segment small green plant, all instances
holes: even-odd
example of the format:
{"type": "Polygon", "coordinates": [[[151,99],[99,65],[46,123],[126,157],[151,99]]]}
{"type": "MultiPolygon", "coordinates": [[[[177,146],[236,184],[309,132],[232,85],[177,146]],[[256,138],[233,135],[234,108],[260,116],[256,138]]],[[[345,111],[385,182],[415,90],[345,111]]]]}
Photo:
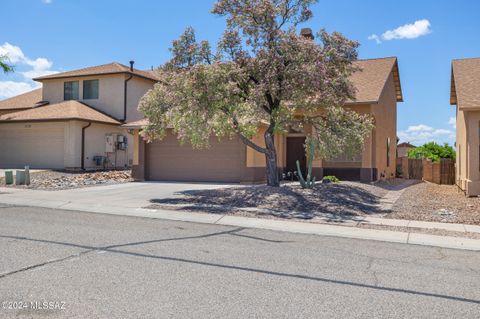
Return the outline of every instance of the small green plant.
{"type": "Polygon", "coordinates": [[[314,144],[313,140],[309,139],[308,143],[307,166],[307,174],[306,178],[304,178],[301,170],[300,163],[298,160],[296,162],[298,178],[299,178],[300,184],[303,189],[310,189],[314,187],[316,181],[316,177],[314,175],[312,178],[312,166],[314,155],[314,144]]]}
{"type": "Polygon", "coordinates": [[[324,176],[322,180],[322,181],[329,180],[330,182],[337,183],[341,181],[335,176],[331,175],[330,175],[328,176],[324,176]]]}
{"type": "Polygon", "coordinates": [[[403,175],[403,171],[401,166],[397,166],[396,169],[396,170],[395,174],[397,178],[402,177],[403,175]]]}

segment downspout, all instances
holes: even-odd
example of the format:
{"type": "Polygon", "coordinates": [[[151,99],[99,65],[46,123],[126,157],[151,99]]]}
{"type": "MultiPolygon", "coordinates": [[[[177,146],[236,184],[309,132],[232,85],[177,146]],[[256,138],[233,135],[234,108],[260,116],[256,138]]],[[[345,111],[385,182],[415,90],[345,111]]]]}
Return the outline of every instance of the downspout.
{"type": "Polygon", "coordinates": [[[133,74],[134,68],[133,70],[134,61],[130,61],[130,72],[129,77],[125,79],[124,86],[124,113],[123,120],[121,121],[125,122],[127,117],[127,85],[128,81],[132,79],[133,76],[132,72],[133,74]]]}
{"type": "Polygon", "coordinates": [[[125,79],[124,88],[124,115],[122,121],[124,122],[126,121],[127,113],[127,82],[132,79],[133,75],[131,73],[127,79],[125,79]]]}
{"type": "Polygon", "coordinates": [[[84,160],[85,156],[85,130],[89,127],[90,127],[92,123],[90,121],[87,126],[82,127],[82,135],[81,160],[81,169],[84,170],[85,170],[84,160]]]}

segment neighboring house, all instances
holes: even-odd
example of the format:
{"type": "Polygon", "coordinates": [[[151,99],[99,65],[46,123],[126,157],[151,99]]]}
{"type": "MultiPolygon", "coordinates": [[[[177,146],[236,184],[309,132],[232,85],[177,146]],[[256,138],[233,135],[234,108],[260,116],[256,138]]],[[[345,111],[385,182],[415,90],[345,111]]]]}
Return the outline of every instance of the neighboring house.
{"type": "Polygon", "coordinates": [[[465,192],[467,196],[475,196],[480,195],[480,58],[468,59],[453,60],[452,65],[451,88],[450,103],[456,106],[456,149],[457,153],[456,160],[456,183],[465,192]]]}
{"type": "Polygon", "coordinates": [[[411,148],[412,149],[417,147],[407,142],[404,142],[397,145],[397,157],[399,158],[406,157],[408,156],[408,152],[411,148]]]}
{"type": "Polygon", "coordinates": [[[139,99],[158,81],[153,71],[144,71],[133,69],[133,60],[130,67],[117,63],[113,63],[66,72],[35,78],[34,80],[42,83],[42,88],[14,97],[0,101],[0,168],[20,168],[27,164],[33,168],[48,168],[74,170],[108,167],[125,167],[131,165],[133,153],[132,136],[121,125],[128,121],[135,121],[143,117],[137,110],[139,99]]]}
{"type": "MultiPolygon", "coordinates": [[[[396,57],[378,59],[362,60],[355,62],[361,69],[352,76],[352,81],[357,89],[356,100],[348,102],[345,107],[361,113],[373,115],[375,122],[375,128],[365,142],[364,150],[354,159],[342,157],[332,161],[324,161],[318,160],[314,162],[314,174],[319,178],[325,175],[335,175],[341,179],[359,180],[369,182],[384,178],[394,177],[396,168],[396,143],[397,103],[403,100],[396,57]]],[[[237,138],[218,140],[212,136],[210,148],[201,150],[192,149],[190,145],[180,145],[171,129],[165,138],[146,144],[139,133],[146,120],[141,120],[128,123],[122,127],[134,130],[133,176],[137,180],[207,181],[218,182],[257,182],[265,180],[265,159],[263,155],[246,146],[237,138]]],[[[305,161],[304,145],[306,132],[292,130],[289,134],[283,135],[277,134],[275,141],[278,153],[278,165],[283,172],[295,171],[295,160],[305,161]]],[[[259,128],[259,133],[253,140],[262,145],[264,128],[259,128]]]]}

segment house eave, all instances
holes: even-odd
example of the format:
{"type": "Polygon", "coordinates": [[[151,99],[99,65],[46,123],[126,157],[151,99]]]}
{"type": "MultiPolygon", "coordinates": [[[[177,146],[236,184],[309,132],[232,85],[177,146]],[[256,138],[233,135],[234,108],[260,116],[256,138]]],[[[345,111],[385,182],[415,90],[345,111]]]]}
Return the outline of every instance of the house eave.
{"type": "Polygon", "coordinates": [[[154,82],[159,82],[159,80],[158,80],[144,76],[132,72],[128,72],[120,71],[118,72],[94,73],[89,74],[64,76],[46,77],[41,77],[33,78],[32,80],[43,83],[43,81],[44,81],[69,78],[78,78],[96,76],[112,75],[125,74],[131,75],[140,78],[154,82]]]}

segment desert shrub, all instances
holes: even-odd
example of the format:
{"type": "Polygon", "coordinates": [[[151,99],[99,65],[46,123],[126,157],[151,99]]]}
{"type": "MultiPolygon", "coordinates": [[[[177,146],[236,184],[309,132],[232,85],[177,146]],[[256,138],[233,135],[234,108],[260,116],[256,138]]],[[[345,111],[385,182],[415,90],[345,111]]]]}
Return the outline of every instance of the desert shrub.
{"type": "Polygon", "coordinates": [[[331,175],[327,176],[324,176],[322,180],[322,181],[325,180],[329,180],[334,183],[337,183],[341,181],[335,176],[331,175]]]}
{"type": "Polygon", "coordinates": [[[451,159],[455,159],[456,155],[455,149],[446,143],[444,145],[440,145],[434,142],[430,142],[418,147],[414,148],[408,151],[408,157],[416,159],[429,159],[435,162],[439,161],[443,158],[451,159]]]}

